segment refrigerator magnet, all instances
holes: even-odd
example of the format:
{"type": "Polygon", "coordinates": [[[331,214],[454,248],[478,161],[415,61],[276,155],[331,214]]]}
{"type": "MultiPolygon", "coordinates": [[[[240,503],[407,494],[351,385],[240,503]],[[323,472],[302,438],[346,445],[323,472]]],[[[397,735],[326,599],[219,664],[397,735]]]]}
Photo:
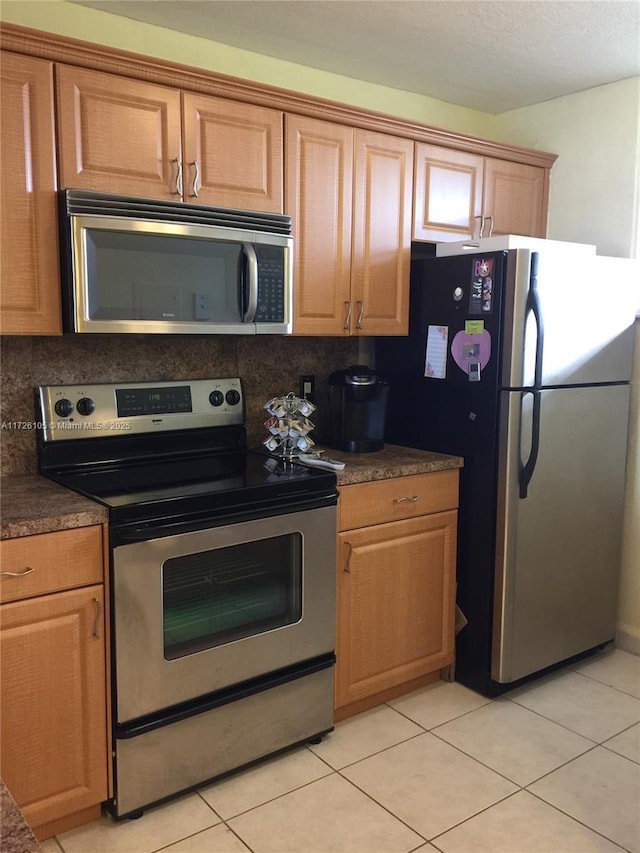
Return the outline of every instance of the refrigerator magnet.
{"type": "Polygon", "coordinates": [[[458,367],[466,374],[477,373],[477,382],[481,372],[489,362],[491,355],[491,337],[488,331],[484,330],[480,335],[470,335],[463,331],[459,331],[453,338],[451,346],[451,354],[458,367]]]}
{"type": "Polygon", "coordinates": [[[474,260],[472,273],[469,306],[469,314],[487,314],[492,313],[493,307],[493,282],[494,258],[483,258],[474,260]]]}
{"type": "Polygon", "coordinates": [[[429,378],[440,379],[446,379],[446,365],[448,345],[448,326],[438,325],[429,325],[427,332],[426,352],[424,376],[429,378]]]}

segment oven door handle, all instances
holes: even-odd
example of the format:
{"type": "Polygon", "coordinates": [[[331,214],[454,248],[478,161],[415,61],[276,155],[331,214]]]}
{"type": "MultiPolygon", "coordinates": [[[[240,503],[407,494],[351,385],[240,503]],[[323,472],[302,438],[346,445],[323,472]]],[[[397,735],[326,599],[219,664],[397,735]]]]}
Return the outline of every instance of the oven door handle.
{"type": "Polygon", "coordinates": [[[244,511],[232,510],[228,512],[221,511],[214,514],[208,514],[189,518],[177,517],[166,519],[153,519],[145,523],[111,525],[111,545],[116,546],[198,531],[205,529],[212,529],[230,524],[263,519],[315,509],[336,506],[339,493],[335,490],[305,499],[299,499],[292,503],[283,503],[274,507],[271,503],[268,507],[262,506],[250,508],[244,511]]]}

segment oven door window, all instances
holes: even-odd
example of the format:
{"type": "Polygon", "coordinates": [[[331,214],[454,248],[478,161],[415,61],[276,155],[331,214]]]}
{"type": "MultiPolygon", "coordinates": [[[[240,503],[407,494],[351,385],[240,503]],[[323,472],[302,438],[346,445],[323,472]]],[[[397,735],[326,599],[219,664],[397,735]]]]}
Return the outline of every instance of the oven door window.
{"type": "Polygon", "coordinates": [[[170,660],[296,623],[302,618],[302,538],[299,532],[169,559],[163,563],[163,602],[164,658],[170,660]]]}

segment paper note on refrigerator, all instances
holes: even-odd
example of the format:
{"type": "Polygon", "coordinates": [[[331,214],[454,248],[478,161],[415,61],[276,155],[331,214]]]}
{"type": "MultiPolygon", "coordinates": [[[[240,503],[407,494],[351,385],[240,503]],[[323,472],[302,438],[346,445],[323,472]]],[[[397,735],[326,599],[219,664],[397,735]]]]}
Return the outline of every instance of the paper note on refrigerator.
{"type": "Polygon", "coordinates": [[[436,325],[428,325],[424,376],[429,378],[442,379],[446,379],[446,365],[448,345],[448,326],[436,325]]]}

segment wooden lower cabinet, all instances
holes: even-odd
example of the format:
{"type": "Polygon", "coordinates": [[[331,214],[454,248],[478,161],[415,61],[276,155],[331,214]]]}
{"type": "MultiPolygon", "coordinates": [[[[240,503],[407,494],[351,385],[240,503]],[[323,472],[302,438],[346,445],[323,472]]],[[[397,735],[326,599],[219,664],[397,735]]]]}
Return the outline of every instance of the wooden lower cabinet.
{"type": "MultiPolygon", "coordinates": [[[[99,815],[100,803],[109,797],[105,617],[104,584],[98,583],[48,594],[38,594],[0,605],[0,671],[1,677],[0,774],[30,825],[40,840],[99,815]]],[[[75,530],[2,542],[2,571],[21,571],[25,581],[36,575],[46,556],[43,546],[49,546],[58,534],[71,547],[75,530]],[[22,570],[13,565],[12,557],[23,549],[11,546],[35,541],[31,558],[22,570]]],[[[82,529],[96,531],[95,546],[101,547],[100,527],[82,529]]],[[[101,568],[101,550],[91,556],[90,564],[94,567],[96,555],[101,568]]],[[[2,581],[20,582],[14,575],[2,577],[2,581]]],[[[77,539],[82,547],[87,541],[86,532],[77,539]]]]}
{"type": "MultiPolygon", "coordinates": [[[[381,498],[388,498],[390,514],[406,512],[414,517],[345,530],[338,533],[337,568],[336,717],[341,718],[386,700],[391,690],[397,695],[420,684],[420,679],[437,680],[440,670],[452,663],[454,650],[455,565],[457,520],[457,472],[447,472],[455,483],[455,505],[445,511],[420,514],[415,502],[405,504],[400,498],[416,496],[416,481],[428,489],[430,475],[380,481],[381,498]],[[397,484],[397,497],[389,496],[390,484],[397,484]],[[404,494],[407,484],[412,495],[404,494]]],[[[375,488],[374,484],[362,484],[365,488],[353,494],[369,501],[375,488]]],[[[349,485],[342,490],[341,499],[345,491],[362,487],[349,485]]]]}

